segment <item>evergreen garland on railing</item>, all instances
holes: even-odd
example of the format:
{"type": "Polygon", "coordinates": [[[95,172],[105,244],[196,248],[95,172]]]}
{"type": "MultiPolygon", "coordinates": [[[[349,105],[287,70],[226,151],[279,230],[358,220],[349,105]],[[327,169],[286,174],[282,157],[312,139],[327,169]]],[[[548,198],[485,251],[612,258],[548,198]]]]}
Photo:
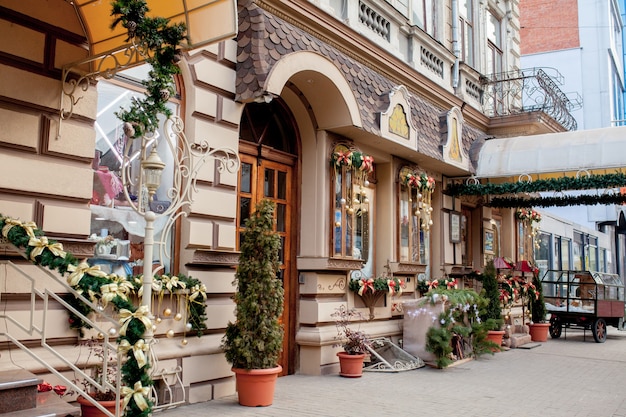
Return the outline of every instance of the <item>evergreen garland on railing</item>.
{"type": "MultiPolygon", "coordinates": [[[[143,336],[148,325],[152,327],[151,313],[145,306],[135,307],[131,301],[131,296],[140,294],[142,275],[129,280],[120,276],[105,273],[98,265],[92,266],[63,250],[62,244],[54,240],[49,240],[34,222],[25,222],[0,215],[0,229],[1,237],[23,251],[33,264],[46,267],[66,277],[68,285],[93,302],[99,302],[105,305],[111,304],[120,317],[119,322],[121,326],[117,343],[132,346],[144,343],[143,336]]],[[[148,417],[152,411],[152,405],[148,398],[152,382],[148,372],[150,364],[139,365],[133,353],[133,349],[129,349],[124,363],[121,368],[123,386],[121,391],[124,398],[125,417],[148,417]]],[[[180,275],[175,279],[166,275],[162,275],[153,279],[162,288],[172,290],[185,289],[189,290],[188,304],[189,322],[199,337],[205,328],[206,288],[199,280],[180,275]]],[[[88,305],[79,299],[70,295],[64,298],[82,314],[87,315],[92,311],[88,305]]],[[[74,314],[70,314],[70,327],[76,329],[82,334],[85,323],[74,314]]]]}
{"type": "Polygon", "coordinates": [[[140,137],[144,134],[154,132],[158,126],[158,115],[163,114],[167,117],[171,116],[171,110],[166,107],[169,98],[175,94],[174,81],[173,76],[181,71],[176,63],[180,60],[180,44],[186,36],[186,27],[184,23],[170,23],[169,19],[146,16],[149,11],[146,0],[114,0],[112,4],[112,15],[114,19],[111,25],[112,30],[120,24],[129,32],[127,40],[137,46],[139,51],[145,58],[145,62],[151,65],[148,79],[141,82],[147,89],[144,99],[132,98],[131,108],[123,110],[115,114],[125,123],[125,133],[132,138],[140,137]]]}
{"type": "Polygon", "coordinates": [[[498,195],[524,193],[531,193],[551,191],[582,190],[608,189],[626,186],[626,174],[619,172],[614,173],[599,175],[582,175],[578,177],[565,177],[545,179],[540,179],[533,181],[524,181],[500,183],[461,183],[449,184],[446,189],[446,194],[456,196],[473,195],[477,196],[482,195],[498,195]]]}

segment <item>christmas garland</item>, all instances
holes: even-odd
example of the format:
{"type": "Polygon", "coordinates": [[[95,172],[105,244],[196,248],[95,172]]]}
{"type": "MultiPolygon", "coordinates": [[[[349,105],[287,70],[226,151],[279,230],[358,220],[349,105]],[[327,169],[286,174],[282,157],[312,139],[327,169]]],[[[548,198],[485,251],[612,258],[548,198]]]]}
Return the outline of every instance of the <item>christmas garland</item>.
{"type": "Polygon", "coordinates": [[[168,18],[146,16],[149,11],[146,0],[114,0],[112,4],[112,15],[114,19],[111,25],[111,29],[115,29],[119,24],[127,30],[128,34],[126,41],[131,41],[145,58],[145,62],[151,65],[148,79],[141,82],[146,88],[145,97],[141,99],[133,98],[129,109],[119,111],[116,115],[119,119],[125,122],[124,127],[126,135],[130,138],[136,138],[148,133],[154,132],[158,126],[158,115],[163,114],[169,118],[172,114],[171,110],[166,107],[166,103],[175,92],[173,76],[181,71],[176,63],[180,60],[180,51],[179,46],[186,35],[186,26],[182,23],[171,24],[168,18]]]}
{"type": "MultiPolygon", "coordinates": [[[[153,326],[150,312],[146,306],[135,307],[131,301],[132,295],[139,296],[142,288],[141,275],[130,280],[124,277],[105,273],[98,265],[90,266],[85,260],[80,261],[70,253],[65,251],[61,243],[47,238],[34,222],[24,222],[0,215],[0,229],[1,237],[23,251],[32,263],[49,269],[67,277],[68,285],[94,302],[105,306],[110,304],[119,315],[120,330],[117,341],[119,346],[145,346],[143,336],[148,326],[153,326]]],[[[127,349],[126,359],[121,368],[123,386],[121,391],[124,398],[125,417],[148,417],[152,411],[152,405],[148,398],[152,381],[148,373],[150,366],[149,361],[139,363],[134,353],[135,349],[127,349]]],[[[162,292],[166,290],[172,292],[186,288],[190,293],[187,304],[189,316],[189,328],[201,336],[205,328],[206,288],[198,280],[180,275],[176,277],[164,275],[155,278],[153,287],[162,292]]],[[[64,298],[83,315],[88,315],[92,310],[87,304],[70,295],[64,298]]],[[[76,314],[70,314],[70,327],[78,330],[81,336],[86,325],[76,314]]]]}
{"type": "Polygon", "coordinates": [[[353,151],[343,147],[344,149],[338,149],[333,152],[331,158],[331,165],[340,167],[343,166],[352,167],[356,170],[369,174],[373,172],[374,157],[363,154],[359,151],[353,151]]]}
{"type": "Polygon", "coordinates": [[[585,175],[578,177],[565,177],[545,179],[540,179],[533,181],[521,181],[513,183],[488,183],[484,184],[478,183],[459,183],[447,185],[446,193],[453,196],[476,195],[497,195],[554,191],[558,192],[569,190],[584,190],[607,189],[626,186],[626,174],[619,172],[601,175],[585,175]]]}
{"type": "Polygon", "coordinates": [[[517,208],[546,207],[556,206],[560,207],[582,205],[594,205],[598,204],[607,205],[617,205],[626,204],[626,195],[618,194],[603,194],[601,195],[588,195],[540,197],[493,197],[486,205],[496,208],[517,208]]]}

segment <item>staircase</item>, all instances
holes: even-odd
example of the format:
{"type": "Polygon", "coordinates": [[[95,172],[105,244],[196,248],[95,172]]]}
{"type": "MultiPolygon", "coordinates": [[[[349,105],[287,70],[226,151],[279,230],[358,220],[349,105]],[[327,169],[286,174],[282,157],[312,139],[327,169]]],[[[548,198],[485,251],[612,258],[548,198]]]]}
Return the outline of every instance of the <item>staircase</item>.
{"type": "Polygon", "coordinates": [[[37,387],[42,381],[33,374],[24,370],[8,371],[0,372],[0,417],[51,417],[80,416],[80,408],[74,406],[64,401],[56,394],[52,391],[38,393],[37,387]]]}

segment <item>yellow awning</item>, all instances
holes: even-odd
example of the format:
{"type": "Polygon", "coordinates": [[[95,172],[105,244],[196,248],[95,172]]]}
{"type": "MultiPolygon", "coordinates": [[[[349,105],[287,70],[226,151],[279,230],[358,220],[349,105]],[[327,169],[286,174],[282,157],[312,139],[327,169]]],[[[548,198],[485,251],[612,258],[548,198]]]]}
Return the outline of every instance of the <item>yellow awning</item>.
{"type": "MultiPolygon", "coordinates": [[[[182,22],[186,24],[190,42],[183,47],[191,49],[234,37],[237,32],[237,7],[236,0],[147,0],[147,4],[150,11],[147,15],[168,18],[173,22],[182,22]]],[[[127,36],[126,30],[120,25],[113,31],[110,27],[112,21],[110,0],[71,0],[85,29],[91,49],[90,56],[94,56],[126,48],[127,44],[126,40],[127,36]]]]}
{"type": "Polygon", "coordinates": [[[480,148],[476,174],[477,178],[504,179],[517,181],[521,175],[523,180],[555,177],[583,175],[587,173],[598,175],[626,171],[626,126],[544,134],[487,140],[480,148]]]}

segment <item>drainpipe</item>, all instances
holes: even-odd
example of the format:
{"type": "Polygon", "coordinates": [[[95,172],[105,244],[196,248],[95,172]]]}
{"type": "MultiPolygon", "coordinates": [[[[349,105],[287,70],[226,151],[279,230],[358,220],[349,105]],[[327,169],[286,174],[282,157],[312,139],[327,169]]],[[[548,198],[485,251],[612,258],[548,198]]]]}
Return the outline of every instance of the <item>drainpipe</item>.
{"type": "Polygon", "coordinates": [[[451,4],[452,12],[452,50],[455,56],[455,59],[452,72],[452,85],[456,94],[459,82],[459,58],[461,50],[460,51],[458,29],[459,23],[458,4],[458,0],[452,0],[451,4]]]}

